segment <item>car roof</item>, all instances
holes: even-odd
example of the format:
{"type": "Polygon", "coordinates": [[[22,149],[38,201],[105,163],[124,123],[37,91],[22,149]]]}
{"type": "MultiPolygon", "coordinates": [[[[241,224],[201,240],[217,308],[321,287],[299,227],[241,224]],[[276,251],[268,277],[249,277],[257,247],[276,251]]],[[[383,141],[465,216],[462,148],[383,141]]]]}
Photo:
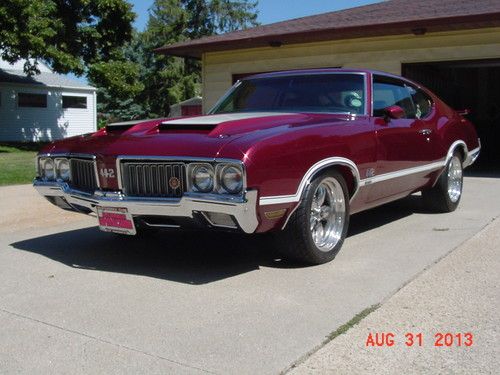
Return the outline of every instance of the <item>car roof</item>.
{"type": "Polygon", "coordinates": [[[285,76],[324,74],[331,73],[349,73],[371,75],[381,75],[383,76],[401,80],[409,83],[428,92],[430,91],[424,87],[420,84],[407,78],[387,72],[375,70],[367,69],[339,68],[315,68],[313,69],[299,69],[279,71],[271,72],[259,73],[247,76],[240,80],[244,80],[276,77],[285,76]]]}
{"type": "Polygon", "coordinates": [[[279,76],[319,74],[332,73],[347,73],[370,74],[383,75],[389,77],[405,80],[411,82],[412,81],[404,77],[387,72],[369,69],[338,68],[312,68],[310,69],[298,69],[278,71],[258,73],[249,75],[241,79],[242,80],[258,78],[263,78],[279,76]]]}

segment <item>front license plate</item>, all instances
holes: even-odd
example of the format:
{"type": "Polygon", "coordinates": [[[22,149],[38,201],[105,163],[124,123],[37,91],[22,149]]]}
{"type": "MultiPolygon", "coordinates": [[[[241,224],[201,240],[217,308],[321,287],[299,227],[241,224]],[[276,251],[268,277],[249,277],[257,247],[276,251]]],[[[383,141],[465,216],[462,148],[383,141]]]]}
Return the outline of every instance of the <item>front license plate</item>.
{"type": "Polygon", "coordinates": [[[104,231],[130,235],[136,235],[136,230],[132,216],[126,208],[105,207],[101,207],[97,206],[97,211],[99,223],[99,228],[104,231]]]}

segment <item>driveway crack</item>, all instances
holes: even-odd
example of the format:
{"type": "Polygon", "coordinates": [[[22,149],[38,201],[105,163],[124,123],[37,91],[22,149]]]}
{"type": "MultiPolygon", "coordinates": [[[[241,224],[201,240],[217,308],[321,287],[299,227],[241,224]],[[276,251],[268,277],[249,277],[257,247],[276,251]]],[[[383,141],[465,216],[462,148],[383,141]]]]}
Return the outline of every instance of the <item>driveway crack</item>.
{"type": "Polygon", "coordinates": [[[155,354],[151,353],[108,340],[94,336],[81,332],[63,327],[52,323],[47,322],[28,316],[0,308],[0,312],[23,319],[48,326],[65,332],[81,336],[86,338],[117,347],[121,349],[127,350],[131,351],[154,358],[169,362],[176,365],[184,367],[189,369],[196,370],[206,373],[213,374],[218,374],[215,372],[174,360],[155,354]]]}

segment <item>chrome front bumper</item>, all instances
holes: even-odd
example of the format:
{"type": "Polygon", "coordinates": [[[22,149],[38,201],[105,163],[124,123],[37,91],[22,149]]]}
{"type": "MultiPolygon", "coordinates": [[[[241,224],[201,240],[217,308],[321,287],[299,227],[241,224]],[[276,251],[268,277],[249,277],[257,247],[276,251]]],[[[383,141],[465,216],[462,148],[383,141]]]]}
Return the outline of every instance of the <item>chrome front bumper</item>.
{"type": "Polygon", "coordinates": [[[142,198],[128,197],[119,192],[108,192],[97,190],[92,194],[72,189],[67,183],[57,182],[47,182],[36,179],[33,184],[38,192],[55,204],[63,208],[83,212],[97,212],[97,206],[108,207],[126,208],[132,216],[153,216],[194,218],[194,214],[199,213],[206,217],[207,213],[213,213],[231,215],[236,221],[239,227],[246,233],[253,233],[258,226],[257,211],[257,191],[247,191],[243,198],[211,194],[187,193],[180,199],[158,198],[142,198]]]}

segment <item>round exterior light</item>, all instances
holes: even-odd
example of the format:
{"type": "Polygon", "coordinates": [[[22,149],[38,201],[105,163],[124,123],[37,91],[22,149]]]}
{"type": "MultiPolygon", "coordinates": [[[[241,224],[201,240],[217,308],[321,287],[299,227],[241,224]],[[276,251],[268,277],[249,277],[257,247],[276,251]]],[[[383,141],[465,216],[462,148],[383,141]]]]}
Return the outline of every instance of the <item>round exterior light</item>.
{"type": "Polygon", "coordinates": [[[212,168],[208,166],[204,165],[199,165],[194,168],[192,172],[192,181],[193,185],[197,191],[206,193],[212,191],[214,186],[214,173],[212,168]]]}
{"type": "Polygon", "coordinates": [[[236,194],[241,192],[243,185],[242,171],[238,167],[229,165],[223,168],[221,172],[220,177],[221,181],[220,182],[223,189],[232,194],[236,194]]]}
{"type": "Polygon", "coordinates": [[[55,167],[53,159],[49,158],[44,158],[40,160],[40,168],[42,175],[43,178],[47,180],[54,180],[55,178],[55,167]]]}
{"type": "Polygon", "coordinates": [[[68,159],[56,159],[56,167],[57,175],[61,180],[65,181],[69,181],[70,179],[70,164],[68,159]]]}

